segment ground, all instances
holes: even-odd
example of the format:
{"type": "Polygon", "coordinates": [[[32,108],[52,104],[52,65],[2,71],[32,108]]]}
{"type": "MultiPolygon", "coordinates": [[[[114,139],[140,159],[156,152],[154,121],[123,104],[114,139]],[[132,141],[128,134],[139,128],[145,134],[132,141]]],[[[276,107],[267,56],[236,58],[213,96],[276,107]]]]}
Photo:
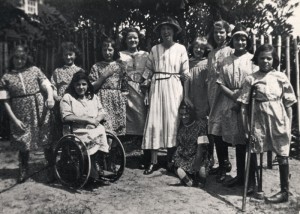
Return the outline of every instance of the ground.
{"type": "MultiPolygon", "coordinates": [[[[17,153],[9,150],[9,142],[0,140],[0,213],[10,214],[19,213],[25,214],[46,213],[54,214],[63,213],[77,214],[82,213],[86,214],[111,213],[128,213],[132,214],[139,213],[189,213],[198,214],[242,213],[241,209],[242,205],[242,188],[227,188],[222,185],[215,182],[215,176],[210,176],[204,189],[182,186],[175,175],[168,173],[164,167],[155,172],[151,175],[143,175],[143,171],[138,168],[141,152],[138,146],[127,144],[125,146],[127,157],[127,165],[123,175],[118,181],[108,186],[103,186],[91,185],[81,190],[70,190],[60,185],[59,183],[47,184],[45,171],[37,172],[45,166],[43,158],[43,153],[37,152],[31,155],[30,164],[30,174],[35,174],[24,183],[20,184],[15,183],[18,171],[18,165],[17,153]]],[[[247,213],[285,213],[300,213],[300,179],[299,160],[290,158],[290,170],[291,174],[290,185],[291,196],[288,203],[272,205],[252,198],[247,198],[247,213]]],[[[263,178],[263,189],[266,195],[271,195],[275,193],[279,190],[279,177],[278,166],[274,165],[273,169],[267,169],[264,163],[263,178]]],[[[234,149],[229,148],[230,158],[233,165],[233,170],[228,175],[228,179],[236,174],[235,168],[234,149]]],[[[165,166],[165,157],[166,153],[163,150],[159,155],[159,161],[165,166]]]]}

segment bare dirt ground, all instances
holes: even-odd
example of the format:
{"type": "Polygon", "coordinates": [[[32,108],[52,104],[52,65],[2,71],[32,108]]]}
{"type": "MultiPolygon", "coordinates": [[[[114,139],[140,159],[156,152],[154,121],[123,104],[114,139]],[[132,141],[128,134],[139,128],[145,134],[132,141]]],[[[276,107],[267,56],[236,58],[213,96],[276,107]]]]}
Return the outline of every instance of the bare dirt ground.
{"type": "MultiPolygon", "coordinates": [[[[50,184],[46,184],[46,175],[44,171],[35,173],[44,167],[43,153],[36,153],[31,155],[30,166],[30,174],[36,174],[22,184],[15,184],[15,179],[18,173],[17,158],[17,153],[9,150],[9,143],[6,141],[0,141],[0,213],[9,214],[20,213],[24,214],[31,213],[48,213],[52,214],[65,213],[71,214],[106,213],[189,213],[198,214],[241,213],[242,199],[242,188],[227,188],[215,182],[215,176],[210,176],[204,189],[183,186],[173,174],[167,173],[163,167],[151,175],[143,175],[143,171],[137,168],[141,152],[138,147],[129,144],[125,146],[127,154],[127,165],[123,176],[116,182],[108,186],[88,186],[82,190],[72,191],[63,187],[58,183],[50,184]]],[[[290,182],[290,190],[292,195],[288,203],[272,205],[255,199],[251,197],[247,198],[247,213],[273,213],[285,213],[300,214],[300,160],[290,159],[290,170],[292,175],[290,182]]],[[[276,193],[279,189],[279,177],[278,166],[275,165],[272,170],[264,168],[263,173],[263,188],[267,196],[276,193]]],[[[234,150],[230,147],[230,157],[233,164],[233,169],[228,178],[236,174],[235,167],[234,150]]],[[[165,152],[161,151],[159,158],[160,163],[165,164],[165,152]]]]}

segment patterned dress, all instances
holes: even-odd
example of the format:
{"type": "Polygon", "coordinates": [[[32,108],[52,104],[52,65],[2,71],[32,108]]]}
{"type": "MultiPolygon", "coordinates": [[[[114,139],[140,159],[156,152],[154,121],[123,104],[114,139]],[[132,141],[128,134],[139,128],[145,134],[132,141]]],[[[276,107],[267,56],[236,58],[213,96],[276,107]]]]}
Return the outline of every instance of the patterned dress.
{"type": "Polygon", "coordinates": [[[254,113],[254,121],[252,127],[252,131],[251,135],[253,139],[254,143],[252,148],[254,152],[259,153],[266,151],[272,151],[281,156],[289,156],[291,133],[290,121],[287,115],[286,108],[290,107],[297,102],[292,86],[284,73],[274,70],[267,73],[264,73],[259,71],[252,74],[247,77],[243,85],[243,88],[240,96],[237,100],[245,104],[249,104],[251,97],[251,90],[253,85],[256,85],[255,106],[253,111],[254,113]]]}
{"type": "MultiPolygon", "coordinates": [[[[248,75],[258,70],[258,67],[252,63],[253,54],[247,53],[238,57],[233,54],[230,56],[224,59],[220,73],[217,83],[225,86],[234,92],[238,96],[241,91],[242,85],[248,75]]],[[[245,135],[243,127],[241,112],[238,103],[227,96],[221,96],[219,104],[222,109],[221,130],[222,136],[222,140],[233,145],[240,144],[245,144],[244,137],[245,135]]]]}
{"type": "Polygon", "coordinates": [[[176,146],[176,140],[177,130],[179,123],[178,112],[180,104],[183,98],[183,87],[179,75],[189,76],[189,71],[188,58],[186,48],[180,44],[176,43],[167,49],[161,44],[154,46],[151,51],[146,64],[146,68],[143,77],[146,79],[151,79],[151,83],[149,95],[150,101],[149,109],[145,126],[144,136],[142,145],[142,149],[149,149],[170,148],[176,146]]]}
{"type": "Polygon", "coordinates": [[[124,135],[126,132],[126,96],[123,95],[121,91],[121,79],[125,71],[125,67],[120,61],[115,61],[110,63],[104,62],[99,62],[92,66],[91,71],[89,77],[92,82],[94,82],[102,76],[106,72],[109,70],[114,70],[114,74],[110,76],[106,79],[97,93],[98,96],[102,104],[104,109],[108,114],[108,119],[105,125],[106,129],[114,132],[118,135],[124,135]]]}
{"type": "MultiPolygon", "coordinates": [[[[69,115],[74,115],[78,117],[85,117],[96,118],[102,114],[106,114],[97,96],[94,96],[93,99],[76,99],[67,93],[63,97],[60,103],[60,108],[62,119],[69,115]]],[[[73,124],[73,130],[74,134],[82,141],[84,142],[87,147],[89,155],[92,155],[99,150],[107,153],[109,148],[106,137],[105,128],[100,124],[96,127],[89,125],[88,126],[81,124],[73,124]]],[[[67,134],[69,133],[69,130],[64,126],[64,133],[67,134]]]]}
{"type": "Polygon", "coordinates": [[[221,92],[220,86],[216,83],[217,78],[218,80],[220,70],[221,68],[221,62],[222,62],[224,58],[231,55],[234,51],[235,50],[227,46],[224,47],[218,48],[217,48],[211,51],[208,56],[208,74],[207,78],[208,84],[208,99],[210,111],[209,115],[208,126],[208,134],[212,134],[217,136],[221,136],[222,134],[221,129],[222,109],[220,104],[219,106],[220,96],[224,96],[221,92]]]}
{"type": "Polygon", "coordinates": [[[51,85],[49,81],[39,68],[33,66],[19,72],[14,71],[4,74],[0,82],[0,89],[8,92],[10,97],[10,104],[13,112],[17,118],[25,124],[25,131],[20,130],[11,120],[10,125],[12,147],[21,151],[38,149],[40,147],[47,146],[51,143],[50,134],[50,112],[44,105],[46,100],[40,90],[44,87],[44,83],[51,85]]]}
{"type": "Polygon", "coordinates": [[[120,52],[121,58],[126,64],[126,71],[128,78],[129,94],[127,95],[126,116],[126,134],[135,135],[143,135],[147,111],[147,109],[144,103],[145,94],[141,90],[140,85],[143,81],[142,75],[144,71],[147,58],[149,54],[144,51],[140,51],[133,53],[125,51],[120,52]]]}
{"type": "Polygon", "coordinates": [[[207,60],[203,60],[199,61],[192,58],[189,62],[190,72],[190,77],[188,80],[188,95],[192,102],[194,106],[196,112],[197,120],[203,119],[207,117],[209,112],[208,100],[207,91],[207,60]]]}
{"type": "MultiPolygon", "coordinates": [[[[55,69],[51,78],[51,82],[54,87],[54,90],[60,98],[61,99],[65,93],[66,88],[68,87],[75,73],[82,69],[82,68],[79,67],[73,64],[72,66],[64,65],[63,67],[55,69]]],[[[51,112],[51,132],[53,137],[55,141],[58,141],[62,136],[62,132],[63,124],[62,126],[60,111],[59,106],[59,99],[58,102],[56,102],[55,106],[51,112]]]]}
{"type": "MultiPolygon", "coordinates": [[[[190,174],[192,174],[196,171],[194,167],[193,166],[196,160],[197,151],[198,143],[198,137],[207,135],[207,122],[204,120],[199,120],[201,121],[196,121],[192,124],[189,126],[180,125],[178,130],[177,137],[177,149],[173,157],[174,163],[177,168],[182,168],[182,169],[190,174]]],[[[201,162],[205,161],[207,150],[205,150],[202,154],[202,160],[201,162]]],[[[206,142],[200,142],[202,143],[206,143],[202,145],[205,145],[209,142],[208,141],[207,139],[206,142]]]]}
{"type": "Polygon", "coordinates": [[[51,82],[54,87],[56,87],[53,89],[57,91],[57,95],[61,97],[65,94],[65,91],[72,79],[74,74],[80,70],[83,69],[73,64],[74,65],[70,66],[64,65],[63,67],[55,69],[51,78],[51,82]]]}

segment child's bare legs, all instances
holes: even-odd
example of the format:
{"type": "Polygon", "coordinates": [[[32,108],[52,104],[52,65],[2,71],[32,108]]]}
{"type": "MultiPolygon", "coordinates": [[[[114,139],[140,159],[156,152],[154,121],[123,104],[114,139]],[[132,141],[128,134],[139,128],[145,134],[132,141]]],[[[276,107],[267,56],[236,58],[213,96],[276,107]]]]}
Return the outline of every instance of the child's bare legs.
{"type": "Polygon", "coordinates": [[[274,195],[270,197],[266,197],[266,201],[270,203],[278,203],[287,202],[289,198],[289,168],[288,157],[286,156],[277,156],[277,159],[279,164],[280,182],[281,187],[281,191],[274,195]]]}

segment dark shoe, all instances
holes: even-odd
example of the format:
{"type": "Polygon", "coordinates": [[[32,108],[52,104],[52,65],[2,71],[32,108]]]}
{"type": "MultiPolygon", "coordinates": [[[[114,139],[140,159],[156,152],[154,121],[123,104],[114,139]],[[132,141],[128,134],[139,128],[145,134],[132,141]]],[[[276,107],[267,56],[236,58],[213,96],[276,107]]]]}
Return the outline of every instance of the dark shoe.
{"type": "Polygon", "coordinates": [[[175,168],[174,163],[173,161],[167,163],[167,168],[166,168],[168,172],[174,172],[175,168]]]}
{"type": "Polygon", "coordinates": [[[224,163],[225,168],[227,173],[231,171],[232,167],[232,165],[229,160],[225,160],[224,163]]]}
{"type": "Polygon", "coordinates": [[[253,194],[254,194],[255,190],[255,186],[251,185],[249,185],[247,189],[247,196],[249,196],[253,194]]]}
{"type": "Polygon", "coordinates": [[[153,173],[157,168],[157,165],[155,164],[150,164],[150,165],[143,173],[144,175],[148,175],[153,173]]]}
{"type": "Polygon", "coordinates": [[[211,175],[215,175],[218,174],[219,168],[220,167],[215,167],[217,168],[211,168],[209,171],[210,176],[211,175]]]}
{"type": "Polygon", "coordinates": [[[232,188],[231,187],[239,186],[243,186],[244,184],[244,180],[241,178],[237,176],[229,180],[224,183],[224,186],[232,188]]]}
{"type": "Polygon", "coordinates": [[[270,197],[267,197],[265,198],[266,202],[273,203],[279,203],[288,202],[289,194],[289,193],[285,191],[281,191],[276,194],[270,197]]]}
{"type": "Polygon", "coordinates": [[[220,169],[217,176],[216,177],[216,182],[219,183],[223,183],[225,181],[226,177],[226,169],[220,169]]]}
{"type": "Polygon", "coordinates": [[[103,186],[110,186],[110,182],[105,180],[100,180],[100,184],[103,186]]]}
{"type": "Polygon", "coordinates": [[[27,169],[20,168],[19,174],[17,179],[17,183],[23,183],[25,180],[27,176],[27,169]]]}

